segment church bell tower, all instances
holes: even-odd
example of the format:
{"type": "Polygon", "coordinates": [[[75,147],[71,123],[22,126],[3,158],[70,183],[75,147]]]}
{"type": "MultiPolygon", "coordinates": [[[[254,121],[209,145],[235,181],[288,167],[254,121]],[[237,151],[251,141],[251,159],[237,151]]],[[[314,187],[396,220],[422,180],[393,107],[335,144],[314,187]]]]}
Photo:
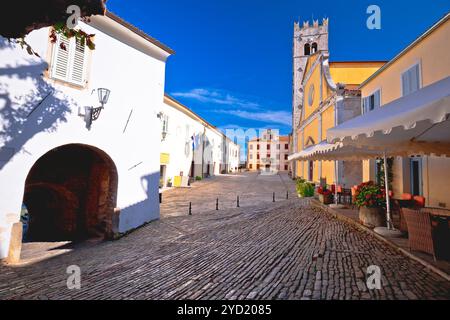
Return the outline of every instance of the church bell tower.
{"type": "MultiPolygon", "coordinates": [[[[294,153],[298,152],[298,142],[297,133],[300,123],[303,106],[303,95],[304,89],[302,84],[304,73],[309,57],[319,52],[324,52],[328,54],[328,18],[323,20],[321,25],[318,20],[314,20],[312,25],[306,20],[301,27],[299,22],[294,23],[293,56],[293,120],[292,127],[293,133],[294,153]]],[[[296,169],[294,164],[294,176],[296,176],[296,169]]]]}

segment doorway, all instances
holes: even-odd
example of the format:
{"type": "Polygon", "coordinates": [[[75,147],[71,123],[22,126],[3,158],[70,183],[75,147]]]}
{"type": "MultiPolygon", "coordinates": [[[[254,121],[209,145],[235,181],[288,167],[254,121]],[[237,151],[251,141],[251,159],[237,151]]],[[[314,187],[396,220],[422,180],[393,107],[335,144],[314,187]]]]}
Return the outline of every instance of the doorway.
{"type": "Polygon", "coordinates": [[[99,149],[84,145],[72,144],[59,147],[50,151],[38,160],[31,169],[26,180],[23,203],[27,213],[27,222],[25,240],[31,242],[82,241],[88,239],[98,238],[107,239],[112,237],[113,229],[112,220],[117,198],[118,174],[112,159],[99,149]]]}
{"type": "Polygon", "coordinates": [[[420,158],[411,158],[410,161],[410,168],[411,194],[415,196],[418,195],[423,195],[422,180],[422,159],[420,158]]]}

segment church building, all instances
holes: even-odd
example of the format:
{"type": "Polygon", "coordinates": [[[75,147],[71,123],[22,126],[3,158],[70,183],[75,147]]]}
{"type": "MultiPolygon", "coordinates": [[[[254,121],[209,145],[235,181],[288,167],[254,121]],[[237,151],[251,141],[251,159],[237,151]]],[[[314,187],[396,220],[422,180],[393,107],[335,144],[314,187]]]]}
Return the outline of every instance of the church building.
{"type": "MultiPolygon", "coordinates": [[[[327,130],[361,114],[362,113],[361,92],[357,87],[383,66],[386,62],[376,61],[360,61],[330,62],[328,42],[328,19],[323,19],[321,24],[316,19],[311,26],[307,20],[301,27],[299,23],[294,24],[293,69],[293,154],[327,141],[327,130]]],[[[358,184],[362,181],[362,166],[361,161],[340,161],[336,162],[326,161],[296,161],[293,168],[295,177],[300,177],[312,182],[330,185],[336,183],[348,187],[358,184]],[[336,171],[338,175],[336,180],[336,171]]]]}

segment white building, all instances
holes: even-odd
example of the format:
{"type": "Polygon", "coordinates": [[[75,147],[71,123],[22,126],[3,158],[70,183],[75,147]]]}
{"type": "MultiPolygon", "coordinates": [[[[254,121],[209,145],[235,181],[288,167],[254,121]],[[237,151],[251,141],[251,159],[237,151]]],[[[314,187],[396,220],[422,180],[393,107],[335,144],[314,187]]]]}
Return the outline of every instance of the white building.
{"type": "Polygon", "coordinates": [[[261,132],[260,136],[249,141],[247,147],[247,169],[250,171],[261,171],[267,173],[287,172],[291,169],[288,161],[288,157],[290,153],[290,136],[280,136],[279,131],[280,130],[268,129],[261,132]]]}
{"type": "Polygon", "coordinates": [[[92,16],[90,24],[80,23],[80,28],[89,34],[95,34],[96,49],[92,51],[71,39],[59,38],[57,45],[49,42],[49,27],[34,31],[25,39],[41,57],[29,56],[26,51],[0,37],[0,258],[5,258],[12,247],[21,243],[20,227],[22,203],[29,210],[29,237],[37,241],[69,240],[91,238],[111,238],[114,234],[123,233],[159,217],[158,187],[160,166],[160,121],[157,116],[163,105],[166,60],[173,52],[169,48],[107,11],[106,16],[92,16]],[[110,89],[109,101],[88,130],[89,106],[99,107],[99,88],[110,89]],[[63,40],[68,50],[62,50],[58,44],[63,40]]]}
{"type": "Polygon", "coordinates": [[[186,186],[189,180],[191,181],[197,177],[204,178],[210,176],[218,175],[222,173],[228,173],[237,171],[239,166],[240,147],[225,136],[222,132],[195,113],[187,107],[168,95],[165,95],[164,104],[159,115],[161,122],[161,139],[162,143],[160,159],[160,186],[166,186],[170,182],[175,186],[186,186]]]}

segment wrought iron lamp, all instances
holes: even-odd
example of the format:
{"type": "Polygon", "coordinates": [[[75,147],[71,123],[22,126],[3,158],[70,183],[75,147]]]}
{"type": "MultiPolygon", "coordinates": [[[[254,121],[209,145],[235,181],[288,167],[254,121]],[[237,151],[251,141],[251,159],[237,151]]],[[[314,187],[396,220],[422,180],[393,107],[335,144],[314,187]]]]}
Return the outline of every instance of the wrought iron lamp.
{"type": "Polygon", "coordinates": [[[97,120],[100,116],[102,110],[103,110],[109,99],[110,94],[111,90],[104,88],[99,88],[97,90],[100,107],[95,108],[93,107],[85,107],[85,114],[84,116],[87,128],[90,129],[92,122],[97,120]]]}

